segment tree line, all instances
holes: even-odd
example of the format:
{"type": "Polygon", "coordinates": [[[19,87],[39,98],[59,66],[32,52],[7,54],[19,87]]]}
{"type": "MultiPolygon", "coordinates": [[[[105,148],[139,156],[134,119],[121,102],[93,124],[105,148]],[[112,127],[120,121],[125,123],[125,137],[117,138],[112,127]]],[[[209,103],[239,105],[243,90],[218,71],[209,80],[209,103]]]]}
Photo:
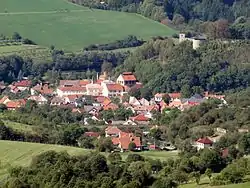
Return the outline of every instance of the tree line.
{"type": "Polygon", "coordinates": [[[250,173],[250,163],[249,159],[239,158],[232,162],[227,158],[223,158],[214,150],[205,149],[196,153],[189,153],[184,156],[182,155],[176,159],[169,159],[162,161],[143,157],[137,154],[129,154],[125,162],[119,153],[111,153],[106,157],[99,153],[93,152],[89,154],[78,156],[71,156],[65,152],[57,153],[53,151],[49,151],[41,154],[33,158],[29,167],[13,167],[9,170],[10,174],[9,178],[3,183],[3,188],[39,187],[63,187],[76,188],[81,187],[85,188],[90,187],[95,188],[99,187],[112,188],[142,188],[146,187],[155,188],[174,188],[181,184],[185,184],[189,181],[194,181],[199,185],[201,174],[208,177],[211,185],[223,185],[231,183],[240,183],[250,173]],[[214,172],[221,172],[217,175],[213,175],[214,172]]]}

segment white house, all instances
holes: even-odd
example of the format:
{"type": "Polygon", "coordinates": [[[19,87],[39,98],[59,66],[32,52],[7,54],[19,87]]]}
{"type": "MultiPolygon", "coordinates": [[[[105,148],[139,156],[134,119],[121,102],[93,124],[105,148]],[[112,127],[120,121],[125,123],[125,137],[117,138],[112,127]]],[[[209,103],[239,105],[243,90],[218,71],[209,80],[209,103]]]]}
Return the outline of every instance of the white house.
{"type": "Polygon", "coordinates": [[[86,93],[86,88],[84,87],[77,86],[74,86],[70,87],[58,87],[56,91],[58,96],[61,97],[67,96],[70,95],[85,95],[86,93]]]}
{"type": "Polygon", "coordinates": [[[35,96],[31,96],[27,99],[30,100],[32,100],[37,101],[35,102],[39,105],[43,105],[48,103],[48,101],[44,96],[40,95],[37,96],[33,95],[35,96]]]}
{"type": "Polygon", "coordinates": [[[125,72],[121,74],[120,73],[119,77],[118,77],[116,82],[119,84],[123,85],[124,86],[128,86],[130,87],[135,85],[137,80],[135,76],[134,76],[132,72],[125,72]]]}
{"type": "Polygon", "coordinates": [[[196,149],[198,150],[206,148],[211,148],[213,145],[213,140],[212,142],[209,138],[205,137],[206,138],[199,138],[199,139],[195,141],[194,147],[198,148],[196,149]]]}
{"type": "Polygon", "coordinates": [[[102,82],[102,86],[103,90],[102,91],[102,95],[108,97],[116,97],[123,96],[125,90],[123,86],[120,84],[112,82],[108,81],[110,82],[104,82],[106,81],[102,82]]]}

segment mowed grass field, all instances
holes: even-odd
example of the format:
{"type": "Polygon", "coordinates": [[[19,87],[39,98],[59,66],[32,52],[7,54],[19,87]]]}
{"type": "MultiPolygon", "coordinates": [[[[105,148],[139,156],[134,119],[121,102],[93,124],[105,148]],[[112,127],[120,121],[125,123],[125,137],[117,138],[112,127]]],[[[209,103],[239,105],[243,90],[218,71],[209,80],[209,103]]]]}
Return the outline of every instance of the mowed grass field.
{"type": "Polygon", "coordinates": [[[129,35],[134,35],[147,40],[153,36],[169,36],[176,32],[172,29],[159,23],[136,14],[132,14],[121,12],[97,10],[71,4],[65,0],[0,0],[0,25],[1,23],[0,33],[10,36],[14,32],[20,33],[23,37],[28,38],[43,46],[47,46],[54,45],[58,48],[74,51],[82,49],[83,47],[91,44],[106,43],[121,39],[129,35]]]}
{"type": "MultiPolygon", "coordinates": [[[[33,157],[47,151],[51,150],[59,152],[64,151],[68,152],[71,155],[80,155],[88,153],[94,150],[89,150],[80,148],[63,146],[57,145],[42,144],[34,143],[20,142],[10,141],[6,141],[0,140],[0,180],[5,176],[7,175],[7,171],[10,166],[25,166],[29,165],[33,157]]],[[[145,157],[149,157],[153,159],[156,159],[165,160],[169,158],[176,158],[178,154],[178,152],[170,152],[164,151],[160,152],[156,151],[146,151],[137,153],[145,157]]],[[[125,152],[127,153],[121,153],[122,156],[124,160],[125,160],[129,153],[130,152],[125,152]]],[[[107,153],[102,153],[107,156],[109,154],[107,153]]],[[[19,128],[15,125],[11,126],[14,127],[19,128]]]]}

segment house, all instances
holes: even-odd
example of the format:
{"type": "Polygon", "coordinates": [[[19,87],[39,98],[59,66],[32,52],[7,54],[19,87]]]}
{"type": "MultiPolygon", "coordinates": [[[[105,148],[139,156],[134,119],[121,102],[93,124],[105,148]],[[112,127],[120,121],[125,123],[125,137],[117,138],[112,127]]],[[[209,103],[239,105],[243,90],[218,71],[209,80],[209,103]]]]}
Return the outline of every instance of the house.
{"type": "Polygon", "coordinates": [[[86,87],[86,93],[87,95],[96,96],[101,96],[102,94],[102,89],[103,89],[101,85],[100,84],[96,84],[90,83],[91,84],[87,84],[86,87]]]}
{"type": "Polygon", "coordinates": [[[67,104],[75,104],[77,99],[81,98],[83,96],[81,95],[68,95],[64,97],[64,103],[67,104]]]}
{"type": "Polygon", "coordinates": [[[60,80],[59,85],[59,87],[69,87],[76,86],[80,86],[79,83],[81,81],[77,80],[60,80]]]}
{"type": "Polygon", "coordinates": [[[105,130],[105,137],[118,137],[120,132],[123,132],[118,128],[116,127],[118,126],[108,126],[105,130]]]}
{"type": "Polygon", "coordinates": [[[123,96],[124,92],[124,87],[120,84],[109,82],[102,82],[102,88],[103,86],[102,94],[103,96],[110,97],[114,97],[123,96]]]}
{"type": "Polygon", "coordinates": [[[134,106],[141,105],[141,103],[135,98],[137,97],[130,96],[129,99],[129,103],[128,101],[129,104],[134,106]]]}
{"type": "Polygon", "coordinates": [[[176,93],[168,93],[169,98],[170,96],[171,101],[175,99],[180,99],[181,97],[181,93],[180,93],[174,92],[176,93]]]}
{"type": "Polygon", "coordinates": [[[195,141],[195,145],[194,145],[197,149],[198,150],[206,148],[211,148],[213,144],[213,141],[208,138],[209,137],[205,137],[203,138],[199,138],[199,139],[195,141]]]}
{"type": "Polygon", "coordinates": [[[67,87],[69,86],[65,87],[61,86],[62,87],[58,87],[56,91],[58,96],[61,97],[69,95],[85,95],[86,93],[86,89],[85,87],[75,86],[71,86],[67,87]]]}
{"type": "Polygon", "coordinates": [[[84,105],[84,111],[89,114],[93,115],[97,115],[101,109],[103,107],[97,107],[88,105],[84,105]]]}
{"type": "Polygon", "coordinates": [[[59,106],[63,104],[64,104],[64,99],[61,97],[56,96],[52,98],[51,101],[50,105],[54,106],[57,105],[55,106],[59,106]]]}
{"type": "Polygon", "coordinates": [[[5,104],[7,108],[7,110],[16,110],[16,109],[21,107],[24,106],[25,106],[26,102],[26,100],[22,99],[18,99],[20,100],[11,100],[9,101],[5,104]]]}
{"type": "Polygon", "coordinates": [[[97,132],[86,132],[85,131],[84,136],[88,137],[92,137],[97,138],[101,135],[97,132]]]}
{"type": "Polygon", "coordinates": [[[131,87],[135,85],[137,81],[136,77],[134,76],[132,72],[123,72],[123,73],[118,76],[120,77],[118,77],[116,82],[119,84],[123,85],[121,86],[126,86],[131,87]]]}
{"type": "Polygon", "coordinates": [[[136,148],[135,146],[134,150],[141,150],[141,141],[140,137],[137,137],[132,134],[134,133],[130,133],[120,132],[119,133],[118,137],[116,137],[112,138],[112,143],[120,149],[122,150],[120,151],[125,151],[129,149],[129,145],[131,142],[135,143],[136,148]]]}
{"type": "Polygon", "coordinates": [[[116,110],[120,107],[119,106],[113,103],[110,103],[108,104],[104,106],[103,105],[103,110],[116,110]]]}
{"type": "Polygon", "coordinates": [[[143,106],[149,106],[150,104],[150,103],[147,99],[143,98],[139,100],[140,104],[143,106]]]}
{"type": "Polygon", "coordinates": [[[35,95],[39,94],[46,95],[53,95],[54,93],[53,89],[48,87],[50,86],[48,84],[44,84],[42,83],[40,84],[39,84],[35,86],[30,89],[31,95],[35,95]]]}
{"type": "Polygon", "coordinates": [[[10,101],[9,97],[8,96],[4,96],[4,97],[0,99],[0,104],[5,104],[10,101]]]}
{"type": "Polygon", "coordinates": [[[25,91],[23,90],[29,89],[30,85],[31,87],[32,82],[28,80],[22,80],[17,82],[16,82],[12,85],[14,86],[20,90],[21,91],[25,91]]]}
{"type": "Polygon", "coordinates": [[[140,114],[134,117],[130,117],[129,119],[138,124],[143,125],[148,125],[149,124],[149,120],[151,120],[143,114],[140,114]]]}
{"type": "Polygon", "coordinates": [[[222,100],[225,99],[225,95],[224,95],[210,94],[208,91],[204,92],[204,96],[206,99],[213,98],[222,100]]]}
{"type": "Polygon", "coordinates": [[[154,101],[158,103],[162,101],[164,96],[168,94],[162,93],[156,93],[154,96],[154,101]]]}
{"type": "Polygon", "coordinates": [[[19,90],[21,89],[17,89],[19,88],[13,85],[10,85],[9,88],[10,88],[10,92],[16,94],[23,91],[19,90]]]}
{"type": "Polygon", "coordinates": [[[40,95],[37,96],[33,95],[35,96],[31,96],[27,99],[29,100],[33,100],[34,101],[39,105],[44,105],[48,103],[48,101],[45,97],[40,94],[40,95]]]}

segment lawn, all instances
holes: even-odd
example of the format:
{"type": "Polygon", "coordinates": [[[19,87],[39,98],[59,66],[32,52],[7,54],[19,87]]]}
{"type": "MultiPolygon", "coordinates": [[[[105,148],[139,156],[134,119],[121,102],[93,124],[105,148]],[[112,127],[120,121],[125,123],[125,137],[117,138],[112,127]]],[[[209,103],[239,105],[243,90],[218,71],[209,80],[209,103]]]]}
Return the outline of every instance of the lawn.
{"type": "MultiPolygon", "coordinates": [[[[9,166],[14,166],[18,165],[25,166],[29,165],[30,161],[31,161],[32,157],[42,153],[46,151],[53,150],[58,152],[63,151],[67,151],[69,154],[74,155],[78,155],[85,154],[89,152],[91,152],[91,150],[84,149],[80,148],[63,146],[57,145],[42,144],[34,143],[16,142],[12,141],[6,141],[0,140],[0,179],[2,179],[7,174],[7,170],[9,166]]],[[[177,156],[177,152],[168,152],[164,151],[160,152],[156,151],[146,151],[148,152],[143,152],[137,153],[145,157],[149,157],[155,159],[165,160],[170,157],[174,157],[173,158],[177,156]]],[[[127,159],[126,158],[129,153],[121,153],[123,159],[127,159]]],[[[108,156],[108,153],[104,153],[104,155],[108,156]]]]}
{"type": "Polygon", "coordinates": [[[121,12],[97,10],[91,10],[87,8],[71,4],[63,0],[21,0],[0,0],[0,22],[1,26],[0,33],[10,36],[14,32],[20,33],[23,37],[28,38],[40,45],[45,46],[55,45],[58,48],[60,48],[73,51],[82,49],[83,47],[91,44],[112,42],[116,40],[121,39],[129,35],[137,35],[139,38],[148,39],[154,36],[169,36],[176,32],[172,29],[157,22],[148,19],[138,15],[121,12]]]}

